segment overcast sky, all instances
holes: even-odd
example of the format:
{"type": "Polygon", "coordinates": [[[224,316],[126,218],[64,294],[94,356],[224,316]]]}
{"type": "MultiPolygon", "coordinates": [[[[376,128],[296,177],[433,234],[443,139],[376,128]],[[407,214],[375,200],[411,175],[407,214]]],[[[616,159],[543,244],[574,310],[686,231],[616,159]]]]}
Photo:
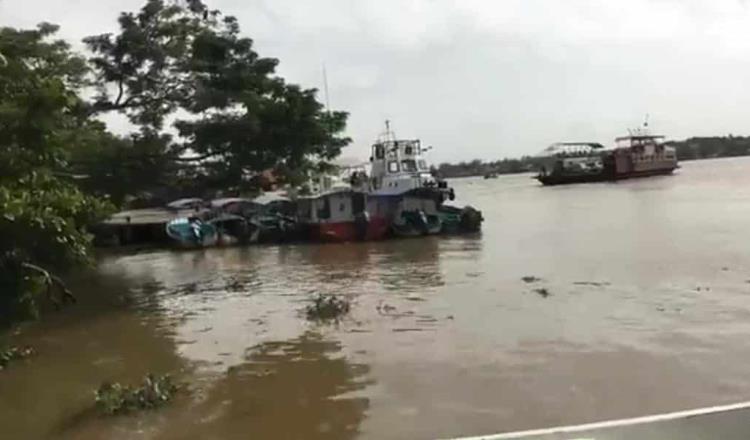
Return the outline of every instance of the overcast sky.
{"type": "MultiPolygon", "coordinates": [[[[350,111],[349,134],[355,139],[344,155],[367,157],[370,145],[389,118],[399,137],[417,137],[434,147],[430,159],[435,162],[510,157],[536,153],[554,141],[590,140],[610,144],[614,137],[639,124],[649,112],[653,129],[674,139],[698,135],[750,134],[750,12],[744,0],[485,0],[205,0],[209,6],[238,17],[244,34],[254,39],[260,55],[281,59],[279,73],[290,81],[322,89],[322,63],[327,66],[331,107],[350,111]]],[[[0,25],[28,27],[44,20],[62,25],[61,36],[74,41],[91,34],[115,31],[118,11],[139,9],[142,0],[0,0],[0,25]]]]}

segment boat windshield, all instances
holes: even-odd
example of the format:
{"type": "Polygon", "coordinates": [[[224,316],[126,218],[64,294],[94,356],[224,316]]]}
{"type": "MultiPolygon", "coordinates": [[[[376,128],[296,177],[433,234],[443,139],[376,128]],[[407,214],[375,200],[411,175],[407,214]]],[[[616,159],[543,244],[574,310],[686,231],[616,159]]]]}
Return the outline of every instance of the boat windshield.
{"type": "Polygon", "coordinates": [[[616,139],[616,143],[618,147],[634,147],[652,145],[660,145],[664,144],[665,140],[664,136],[624,136],[616,139]]]}
{"type": "Polygon", "coordinates": [[[402,160],[401,163],[401,167],[402,171],[407,172],[416,172],[417,170],[417,165],[415,160],[411,159],[406,159],[408,160],[402,160]]]}

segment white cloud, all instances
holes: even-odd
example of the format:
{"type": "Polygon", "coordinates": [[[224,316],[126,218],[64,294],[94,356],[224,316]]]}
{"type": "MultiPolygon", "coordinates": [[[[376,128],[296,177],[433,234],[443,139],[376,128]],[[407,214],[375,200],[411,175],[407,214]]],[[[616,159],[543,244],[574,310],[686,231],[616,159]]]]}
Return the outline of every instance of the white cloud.
{"type": "MultiPolygon", "coordinates": [[[[254,39],[261,55],[281,58],[280,75],[309,87],[322,87],[321,64],[327,64],[332,106],[351,111],[349,131],[356,142],[347,155],[367,156],[367,147],[381,129],[383,119],[390,118],[401,135],[418,137],[435,146],[435,160],[487,159],[535,153],[552,141],[567,139],[590,139],[606,143],[651,112],[654,126],[672,137],[745,132],[745,110],[750,104],[750,90],[745,87],[750,71],[750,11],[744,2],[733,0],[501,0],[317,0],[313,3],[288,0],[208,0],[209,5],[239,18],[243,31],[254,39]]],[[[115,28],[117,11],[139,8],[140,0],[0,0],[0,24],[26,27],[44,19],[62,24],[62,35],[76,39],[115,28]]]]}

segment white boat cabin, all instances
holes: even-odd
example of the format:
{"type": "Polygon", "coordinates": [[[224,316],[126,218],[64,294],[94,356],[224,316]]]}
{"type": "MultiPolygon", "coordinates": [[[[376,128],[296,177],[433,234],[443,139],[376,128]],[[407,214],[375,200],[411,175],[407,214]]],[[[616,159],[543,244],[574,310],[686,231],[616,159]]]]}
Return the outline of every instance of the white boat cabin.
{"type": "Polygon", "coordinates": [[[616,169],[619,171],[636,172],[640,172],[666,168],[673,168],[677,167],[677,160],[675,148],[665,145],[665,137],[658,135],[636,134],[615,138],[616,147],[614,151],[615,155],[616,169]]]}
{"type": "Polygon", "coordinates": [[[364,212],[367,208],[367,198],[365,193],[349,190],[337,190],[315,196],[299,198],[297,202],[297,216],[301,221],[314,224],[352,222],[357,214],[364,212]]]}
{"type": "Polygon", "coordinates": [[[563,172],[566,173],[593,173],[600,172],[603,168],[603,159],[602,155],[604,148],[601,144],[588,142],[566,142],[552,144],[540,153],[539,156],[544,158],[540,171],[542,174],[563,172]]]}
{"type": "Polygon", "coordinates": [[[369,192],[378,195],[397,195],[415,189],[433,185],[437,186],[437,182],[431,174],[427,163],[423,156],[424,149],[419,140],[396,140],[391,137],[379,141],[372,146],[369,186],[369,192]]]}

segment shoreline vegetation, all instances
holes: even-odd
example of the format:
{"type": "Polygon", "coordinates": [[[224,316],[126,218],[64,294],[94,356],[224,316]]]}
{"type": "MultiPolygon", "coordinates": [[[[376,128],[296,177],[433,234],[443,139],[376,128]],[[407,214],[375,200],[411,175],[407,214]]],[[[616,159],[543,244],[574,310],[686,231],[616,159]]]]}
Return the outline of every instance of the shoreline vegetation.
{"type": "Polygon", "coordinates": [[[253,40],[242,33],[237,18],[206,6],[201,0],[145,0],[140,10],[119,12],[117,31],[83,38],[84,50],[56,36],[59,26],[45,22],[32,29],[0,28],[0,330],[21,320],[37,318],[50,302],[56,309],[75,300],[61,276],[75,268],[93,264],[91,228],[119,209],[153,201],[221,194],[225,197],[258,192],[271,175],[275,184],[300,185],[309,173],[327,170],[351,140],[344,134],[349,113],[325,107],[318,98],[318,90],[291,83],[277,73],[278,59],[264,57],[255,51],[253,40]],[[102,120],[114,114],[128,119],[131,132],[123,135],[113,133],[102,120]]]}
{"type": "MultiPolygon", "coordinates": [[[[676,148],[678,161],[683,161],[746,156],[750,155],[750,137],[727,135],[729,136],[699,137],[693,137],[680,141],[670,141],[666,144],[676,148]]],[[[453,178],[477,176],[526,173],[537,171],[541,158],[533,156],[524,156],[519,159],[504,159],[492,162],[485,162],[478,159],[468,162],[461,162],[456,164],[444,163],[433,169],[437,174],[444,178],[453,178]]]]}

